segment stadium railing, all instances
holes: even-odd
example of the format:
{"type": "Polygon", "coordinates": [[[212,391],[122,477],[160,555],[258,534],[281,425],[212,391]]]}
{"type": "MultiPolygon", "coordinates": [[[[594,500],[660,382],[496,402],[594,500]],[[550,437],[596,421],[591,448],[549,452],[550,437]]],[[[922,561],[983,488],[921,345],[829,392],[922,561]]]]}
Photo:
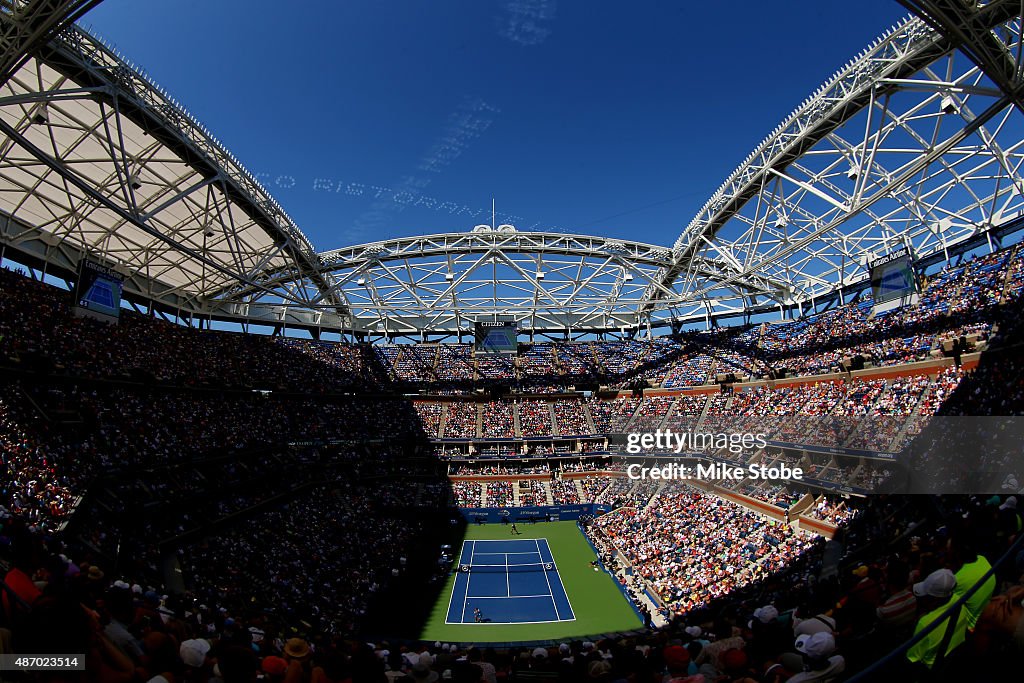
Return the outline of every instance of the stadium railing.
{"type": "Polygon", "coordinates": [[[945,627],[945,631],[930,671],[935,672],[939,670],[948,655],[947,651],[962,609],[969,599],[1008,562],[1012,561],[1024,548],[1024,533],[1021,533],[998,560],[964,595],[948,607],[944,612],[911,638],[868,667],[848,679],[846,683],[866,683],[870,681],[889,680],[888,675],[895,667],[907,667],[906,653],[913,647],[925,639],[938,628],[945,627]]]}

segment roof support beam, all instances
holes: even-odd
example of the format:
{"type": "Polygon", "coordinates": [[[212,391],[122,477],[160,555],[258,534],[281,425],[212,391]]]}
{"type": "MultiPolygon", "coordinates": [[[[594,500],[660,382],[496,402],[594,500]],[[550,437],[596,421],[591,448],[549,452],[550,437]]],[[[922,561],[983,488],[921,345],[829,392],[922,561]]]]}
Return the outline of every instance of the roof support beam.
{"type": "MultiPolygon", "coordinates": [[[[30,142],[17,130],[5,121],[0,118],[0,131],[16,143],[38,161],[100,206],[149,235],[202,263],[214,270],[259,290],[270,291],[247,276],[233,271],[205,255],[178,242],[155,229],[132,212],[127,211],[113,202],[105,195],[76,175],[72,173],[61,163],[30,142]]],[[[291,298],[294,303],[303,304],[302,300],[291,298]]]]}
{"type": "Polygon", "coordinates": [[[5,82],[29,59],[30,55],[43,46],[55,35],[78,20],[88,11],[99,4],[103,0],[1,0],[0,5],[0,84],[5,82]]]}

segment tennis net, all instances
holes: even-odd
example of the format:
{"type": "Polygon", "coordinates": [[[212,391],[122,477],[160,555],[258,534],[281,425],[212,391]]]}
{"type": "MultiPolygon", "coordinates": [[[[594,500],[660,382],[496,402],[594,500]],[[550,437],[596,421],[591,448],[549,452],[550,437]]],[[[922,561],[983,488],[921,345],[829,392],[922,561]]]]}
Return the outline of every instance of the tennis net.
{"type": "Polygon", "coordinates": [[[461,564],[457,567],[460,572],[471,573],[504,573],[535,572],[554,571],[556,568],[553,562],[543,562],[541,563],[507,564],[461,564]]]}

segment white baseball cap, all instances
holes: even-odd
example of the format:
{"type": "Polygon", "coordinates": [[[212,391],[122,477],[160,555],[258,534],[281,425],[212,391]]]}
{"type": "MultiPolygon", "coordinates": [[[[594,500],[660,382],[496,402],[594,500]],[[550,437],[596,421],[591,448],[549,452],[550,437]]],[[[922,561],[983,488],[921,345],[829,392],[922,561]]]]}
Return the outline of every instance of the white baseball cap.
{"type": "Polygon", "coordinates": [[[202,639],[190,639],[181,643],[179,650],[180,657],[185,665],[194,668],[198,668],[203,666],[207,655],[211,648],[209,641],[202,639]]]}
{"type": "Polygon", "coordinates": [[[819,632],[812,635],[802,635],[796,639],[795,647],[800,652],[813,659],[823,659],[832,655],[836,649],[835,640],[832,634],[827,632],[819,632]]]}
{"type": "Polygon", "coordinates": [[[952,594],[957,584],[956,578],[952,571],[948,569],[940,569],[931,573],[922,581],[914,584],[913,589],[914,595],[920,597],[928,596],[941,598],[948,597],[952,594]]]}

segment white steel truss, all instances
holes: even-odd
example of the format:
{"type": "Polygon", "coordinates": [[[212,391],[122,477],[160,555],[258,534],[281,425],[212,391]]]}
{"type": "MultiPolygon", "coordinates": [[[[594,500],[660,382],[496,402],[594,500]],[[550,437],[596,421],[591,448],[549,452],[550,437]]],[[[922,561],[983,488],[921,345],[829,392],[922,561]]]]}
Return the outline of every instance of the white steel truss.
{"type": "Polygon", "coordinates": [[[962,28],[1001,56],[995,78],[958,48],[965,45],[915,18],[893,27],[811,96],[755,150],[712,196],[675,242],[675,261],[658,288],[651,288],[648,310],[653,313],[667,300],[663,292],[671,286],[682,300],[715,297],[715,283],[703,283],[694,271],[703,256],[723,259],[734,267],[722,284],[754,273],[783,283],[791,295],[787,303],[802,305],[840,289],[864,283],[869,259],[907,245],[920,259],[1019,218],[1024,207],[1024,185],[1021,178],[1022,118],[1016,103],[1020,89],[1019,69],[1008,69],[1004,61],[1020,56],[1020,2],[981,3],[971,24],[962,28]]]}
{"type": "Polygon", "coordinates": [[[589,236],[521,232],[509,227],[390,240],[318,253],[278,204],[207,131],[139,71],[80,29],[61,25],[91,2],[0,2],[4,62],[10,70],[0,88],[0,241],[9,249],[71,274],[84,254],[100,258],[125,273],[127,294],[192,316],[334,329],[372,335],[459,334],[483,317],[512,314],[526,328],[544,333],[627,330],[810,305],[865,283],[867,260],[906,245],[919,258],[942,253],[1011,223],[1024,222],[1021,3],[905,0],[928,21],[908,19],[885,33],[813,94],[750,155],[701,209],[671,248],[589,236]]]}
{"type": "MultiPolygon", "coordinates": [[[[72,26],[21,61],[21,65],[0,86],[0,229],[5,245],[26,252],[61,270],[73,271],[84,254],[101,259],[126,274],[129,294],[189,312],[210,310],[209,293],[231,282],[254,283],[266,269],[289,266],[312,286],[322,285],[319,262],[311,243],[263,188],[205,129],[143,75],[83,31],[72,26]]],[[[273,293],[274,297],[302,307],[309,299],[273,293]]],[[[1,14],[5,27],[12,18],[1,14]]]]}
{"type": "MultiPolygon", "coordinates": [[[[532,330],[634,329],[645,292],[672,263],[672,250],[643,243],[590,236],[477,228],[473,231],[396,239],[350,247],[320,254],[325,274],[361,329],[376,333],[409,333],[421,330],[450,333],[470,330],[475,320],[497,315],[511,315],[520,320],[523,327],[532,330]]],[[[732,284],[733,297],[780,297],[780,286],[755,275],[737,280],[732,284]]],[[[721,277],[721,264],[708,261],[697,269],[705,279],[721,277]]],[[[248,294],[243,288],[232,293],[236,296],[248,294]]]]}

